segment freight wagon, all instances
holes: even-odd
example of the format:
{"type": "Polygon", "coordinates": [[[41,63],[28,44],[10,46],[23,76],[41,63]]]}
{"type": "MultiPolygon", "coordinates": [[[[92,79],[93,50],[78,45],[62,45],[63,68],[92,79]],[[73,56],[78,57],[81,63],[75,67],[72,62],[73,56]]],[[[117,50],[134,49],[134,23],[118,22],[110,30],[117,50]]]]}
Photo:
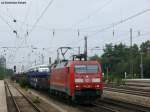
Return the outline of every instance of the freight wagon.
{"type": "Polygon", "coordinates": [[[31,67],[27,72],[27,77],[26,75],[27,79],[27,80],[30,86],[38,89],[48,89],[49,87],[49,80],[50,70],[48,66],[44,65],[39,65],[37,66],[31,67]]]}

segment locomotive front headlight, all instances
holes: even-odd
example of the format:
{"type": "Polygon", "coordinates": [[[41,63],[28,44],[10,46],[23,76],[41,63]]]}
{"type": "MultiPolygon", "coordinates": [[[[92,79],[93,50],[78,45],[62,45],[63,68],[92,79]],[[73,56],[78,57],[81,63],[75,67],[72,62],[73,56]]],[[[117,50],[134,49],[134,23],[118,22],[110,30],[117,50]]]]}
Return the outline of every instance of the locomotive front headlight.
{"type": "Polygon", "coordinates": [[[94,78],[93,77],[92,82],[98,83],[96,82],[101,82],[100,78],[94,78]]]}
{"type": "Polygon", "coordinates": [[[79,78],[74,80],[76,81],[74,82],[78,83],[82,83],[83,81],[83,79],[79,78]]]}
{"type": "Polygon", "coordinates": [[[77,88],[79,88],[79,85],[74,86],[77,88]]]}
{"type": "Polygon", "coordinates": [[[96,85],[97,88],[101,87],[99,86],[101,85],[96,85]]]}

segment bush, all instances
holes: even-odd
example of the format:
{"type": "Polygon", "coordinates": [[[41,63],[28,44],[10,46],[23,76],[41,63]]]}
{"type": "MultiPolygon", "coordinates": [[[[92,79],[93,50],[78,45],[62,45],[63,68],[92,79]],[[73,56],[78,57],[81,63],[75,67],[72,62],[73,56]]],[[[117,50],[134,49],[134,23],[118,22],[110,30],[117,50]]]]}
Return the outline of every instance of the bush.
{"type": "Polygon", "coordinates": [[[21,79],[20,81],[19,79],[19,83],[21,87],[26,89],[27,91],[28,87],[28,84],[26,80],[25,79],[21,79]]]}
{"type": "Polygon", "coordinates": [[[103,78],[103,80],[106,84],[110,83],[114,83],[116,85],[124,84],[124,82],[121,77],[118,76],[120,75],[116,75],[110,74],[108,75],[108,79],[107,81],[107,76],[106,74],[103,78]]]}
{"type": "Polygon", "coordinates": [[[3,80],[4,79],[4,75],[0,75],[0,80],[3,80]]]}

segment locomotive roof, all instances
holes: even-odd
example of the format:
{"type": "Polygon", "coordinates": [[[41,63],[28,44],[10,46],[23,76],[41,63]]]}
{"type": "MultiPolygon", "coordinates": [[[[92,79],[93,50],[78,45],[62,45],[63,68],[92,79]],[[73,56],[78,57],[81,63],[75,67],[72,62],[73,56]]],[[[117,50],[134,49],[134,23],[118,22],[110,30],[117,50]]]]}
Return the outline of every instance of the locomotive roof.
{"type": "Polygon", "coordinates": [[[85,61],[76,60],[74,61],[70,61],[68,62],[69,66],[71,64],[100,64],[96,61],[89,61],[91,60],[85,61]]]}
{"type": "Polygon", "coordinates": [[[52,68],[57,68],[68,67],[73,64],[98,64],[98,62],[96,61],[85,61],[81,60],[83,61],[78,60],[70,61],[72,60],[68,61],[70,60],[66,61],[63,61],[52,66],[52,68]]]}

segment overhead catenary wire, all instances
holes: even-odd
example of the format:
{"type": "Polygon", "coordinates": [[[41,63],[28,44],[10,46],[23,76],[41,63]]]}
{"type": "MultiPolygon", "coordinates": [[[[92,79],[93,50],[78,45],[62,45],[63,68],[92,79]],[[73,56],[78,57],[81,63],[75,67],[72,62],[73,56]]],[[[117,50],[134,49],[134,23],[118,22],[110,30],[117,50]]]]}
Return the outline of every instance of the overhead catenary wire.
{"type": "MultiPolygon", "coordinates": [[[[8,22],[10,21],[7,21],[0,13],[0,18],[8,27],[12,32],[13,33],[17,34],[16,35],[16,37],[20,38],[20,36],[17,31],[13,26],[13,25],[8,22]]],[[[13,22],[14,18],[13,17],[9,15],[9,17],[12,21],[10,22],[13,22]]],[[[5,10],[9,11],[7,9],[5,10]]],[[[8,12],[8,13],[9,13],[10,12],[8,12]]],[[[8,15],[7,14],[7,16],[8,16],[8,15]]]]}
{"type": "Polygon", "coordinates": [[[114,23],[114,24],[111,25],[107,27],[101,29],[94,33],[90,35],[88,35],[89,37],[97,34],[98,33],[103,32],[101,31],[105,31],[116,26],[128,21],[132,19],[145,13],[150,11],[150,9],[145,9],[147,10],[144,10],[135,14],[124,19],[114,23]]]}
{"type": "Polygon", "coordinates": [[[18,34],[19,33],[17,29],[18,25],[19,26],[17,21],[15,17],[13,16],[8,7],[6,7],[7,15],[10,19],[12,21],[9,21],[16,24],[13,25],[14,27],[13,30],[14,28],[13,33],[15,33],[16,35],[16,37],[20,37],[18,34]],[[16,26],[14,26],[14,25],[15,25],[16,26]]]}
{"type": "Polygon", "coordinates": [[[7,22],[8,21],[4,19],[3,16],[0,15],[0,19],[6,24],[7,24],[9,28],[13,31],[13,29],[11,25],[7,22]]]}
{"type": "MultiPolygon", "coordinates": [[[[98,30],[95,32],[88,35],[85,35],[89,38],[90,38],[97,34],[112,28],[126,22],[139,16],[145,13],[150,11],[150,9],[146,9],[144,10],[139,12],[131,16],[125,18],[121,20],[114,23],[113,24],[98,30]]],[[[83,38],[81,39],[80,37],[80,39],[75,42],[76,41],[73,41],[67,44],[68,45],[72,44],[73,43],[79,42],[80,41],[85,39],[83,38]]]]}
{"type": "MultiPolygon", "coordinates": [[[[129,35],[129,33],[127,34],[127,33],[123,36],[127,36],[126,37],[120,40],[113,42],[111,43],[114,44],[121,43],[127,40],[127,37],[129,40],[129,37],[127,35],[129,35]]],[[[135,38],[138,39],[135,37],[141,37],[146,35],[150,35],[150,31],[144,33],[140,33],[142,34],[140,35],[133,36],[133,40],[135,40],[135,38]]],[[[134,41],[134,43],[135,43],[135,42],[134,41]]]]}
{"type": "MultiPolygon", "coordinates": [[[[68,32],[69,31],[77,32],[78,36],[80,32],[80,29],[72,29],[72,28],[46,28],[46,27],[41,27],[40,25],[39,28],[44,28],[44,29],[54,32],[54,29],[55,29],[55,32],[59,30],[59,31],[67,31],[68,32]]],[[[87,17],[89,17],[89,16],[93,16],[95,13],[99,12],[101,10],[106,7],[109,4],[112,2],[112,0],[107,1],[102,7],[100,7],[94,11],[86,17],[84,19],[87,19],[87,17]]],[[[34,25],[25,24],[31,27],[31,31],[28,32],[29,35],[32,32],[32,30],[34,28],[34,26],[38,26],[36,25],[36,21],[34,25]]],[[[85,31],[85,32],[89,32],[89,31],[85,31]]],[[[38,22],[38,19],[37,19],[38,22]]],[[[42,16],[42,15],[41,15],[42,16]]],[[[84,32],[84,31],[83,32],[84,32]]],[[[26,36],[27,36],[27,35],[26,36]]]]}
{"type": "Polygon", "coordinates": [[[24,17],[23,23],[22,21],[21,24],[20,29],[22,29],[23,25],[27,23],[26,22],[28,18],[29,13],[31,8],[31,6],[29,6],[32,5],[32,1],[30,1],[30,4],[28,7],[24,17]]]}
{"type": "MultiPolygon", "coordinates": [[[[37,19],[30,30],[28,32],[28,37],[30,35],[40,20],[48,9],[53,2],[55,0],[51,0],[45,8],[41,14],[37,19]]],[[[26,36],[27,36],[27,35],[26,34],[26,36]]]]}
{"type": "Polygon", "coordinates": [[[80,24],[93,16],[97,13],[101,11],[113,1],[111,0],[110,0],[106,1],[106,3],[104,5],[99,7],[88,15],[82,19],[78,21],[78,22],[73,25],[74,26],[76,26],[80,24]]]}
{"type": "MultiPolygon", "coordinates": [[[[34,25],[37,26],[37,25],[38,24],[34,25]]],[[[57,30],[56,28],[55,31],[57,30]]],[[[81,38],[80,40],[82,40],[81,38]]],[[[33,26],[32,25],[32,27],[33,27],[33,26]]],[[[80,29],[79,30],[80,32],[80,29]]],[[[79,41],[79,40],[78,39],[78,41],[79,41]]]]}
{"type": "MultiPolygon", "coordinates": [[[[81,31],[84,32],[94,32],[94,33],[90,35],[93,35],[106,30],[112,28],[113,28],[118,25],[127,21],[136,17],[149,11],[150,9],[148,9],[143,11],[142,11],[138,13],[136,13],[136,14],[131,16],[119,21],[112,24],[110,24],[107,26],[99,30],[92,31],[94,30],[90,31],[84,31],[84,29],[88,29],[96,27],[103,27],[101,26],[96,26],[84,28],[79,29],[81,28],[76,29],[64,28],[55,28],[55,32],[59,30],[62,31],[68,31],[66,32],[70,31],[74,31],[77,32],[77,33],[81,31]]],[[[48,28],[41,26],[37,26],[40,28],[42,28],[53,32],[54,30],[54,28],[48,28]]],[[[29,25],[29,24],[27,25],[31,27],[31,29],[35,28],[33,27],[37,25],[33,24],[35,25],[29,25]]],[[[31,32],[28,32],[28,36],[29,34],[31,32]]]]}
{"type": "MultiPolygon", "coordinates": [[[[49,7],[53,2],[55,0],[51,0],[42,12],[41,14],[37,19],[30,30],[27,32],[29,33],[24,36],[26,42],[26,37],[30,35],[28,34],[31,34],[34,29],[35,28],[37,24],[43,16],[49,7]]],[[[24,41],[20,42],[20,45],[18,45],[14,53],[15,55],[13,56],[14,58],[16,54],[16,53],[23,44],[24,41]]]]}

